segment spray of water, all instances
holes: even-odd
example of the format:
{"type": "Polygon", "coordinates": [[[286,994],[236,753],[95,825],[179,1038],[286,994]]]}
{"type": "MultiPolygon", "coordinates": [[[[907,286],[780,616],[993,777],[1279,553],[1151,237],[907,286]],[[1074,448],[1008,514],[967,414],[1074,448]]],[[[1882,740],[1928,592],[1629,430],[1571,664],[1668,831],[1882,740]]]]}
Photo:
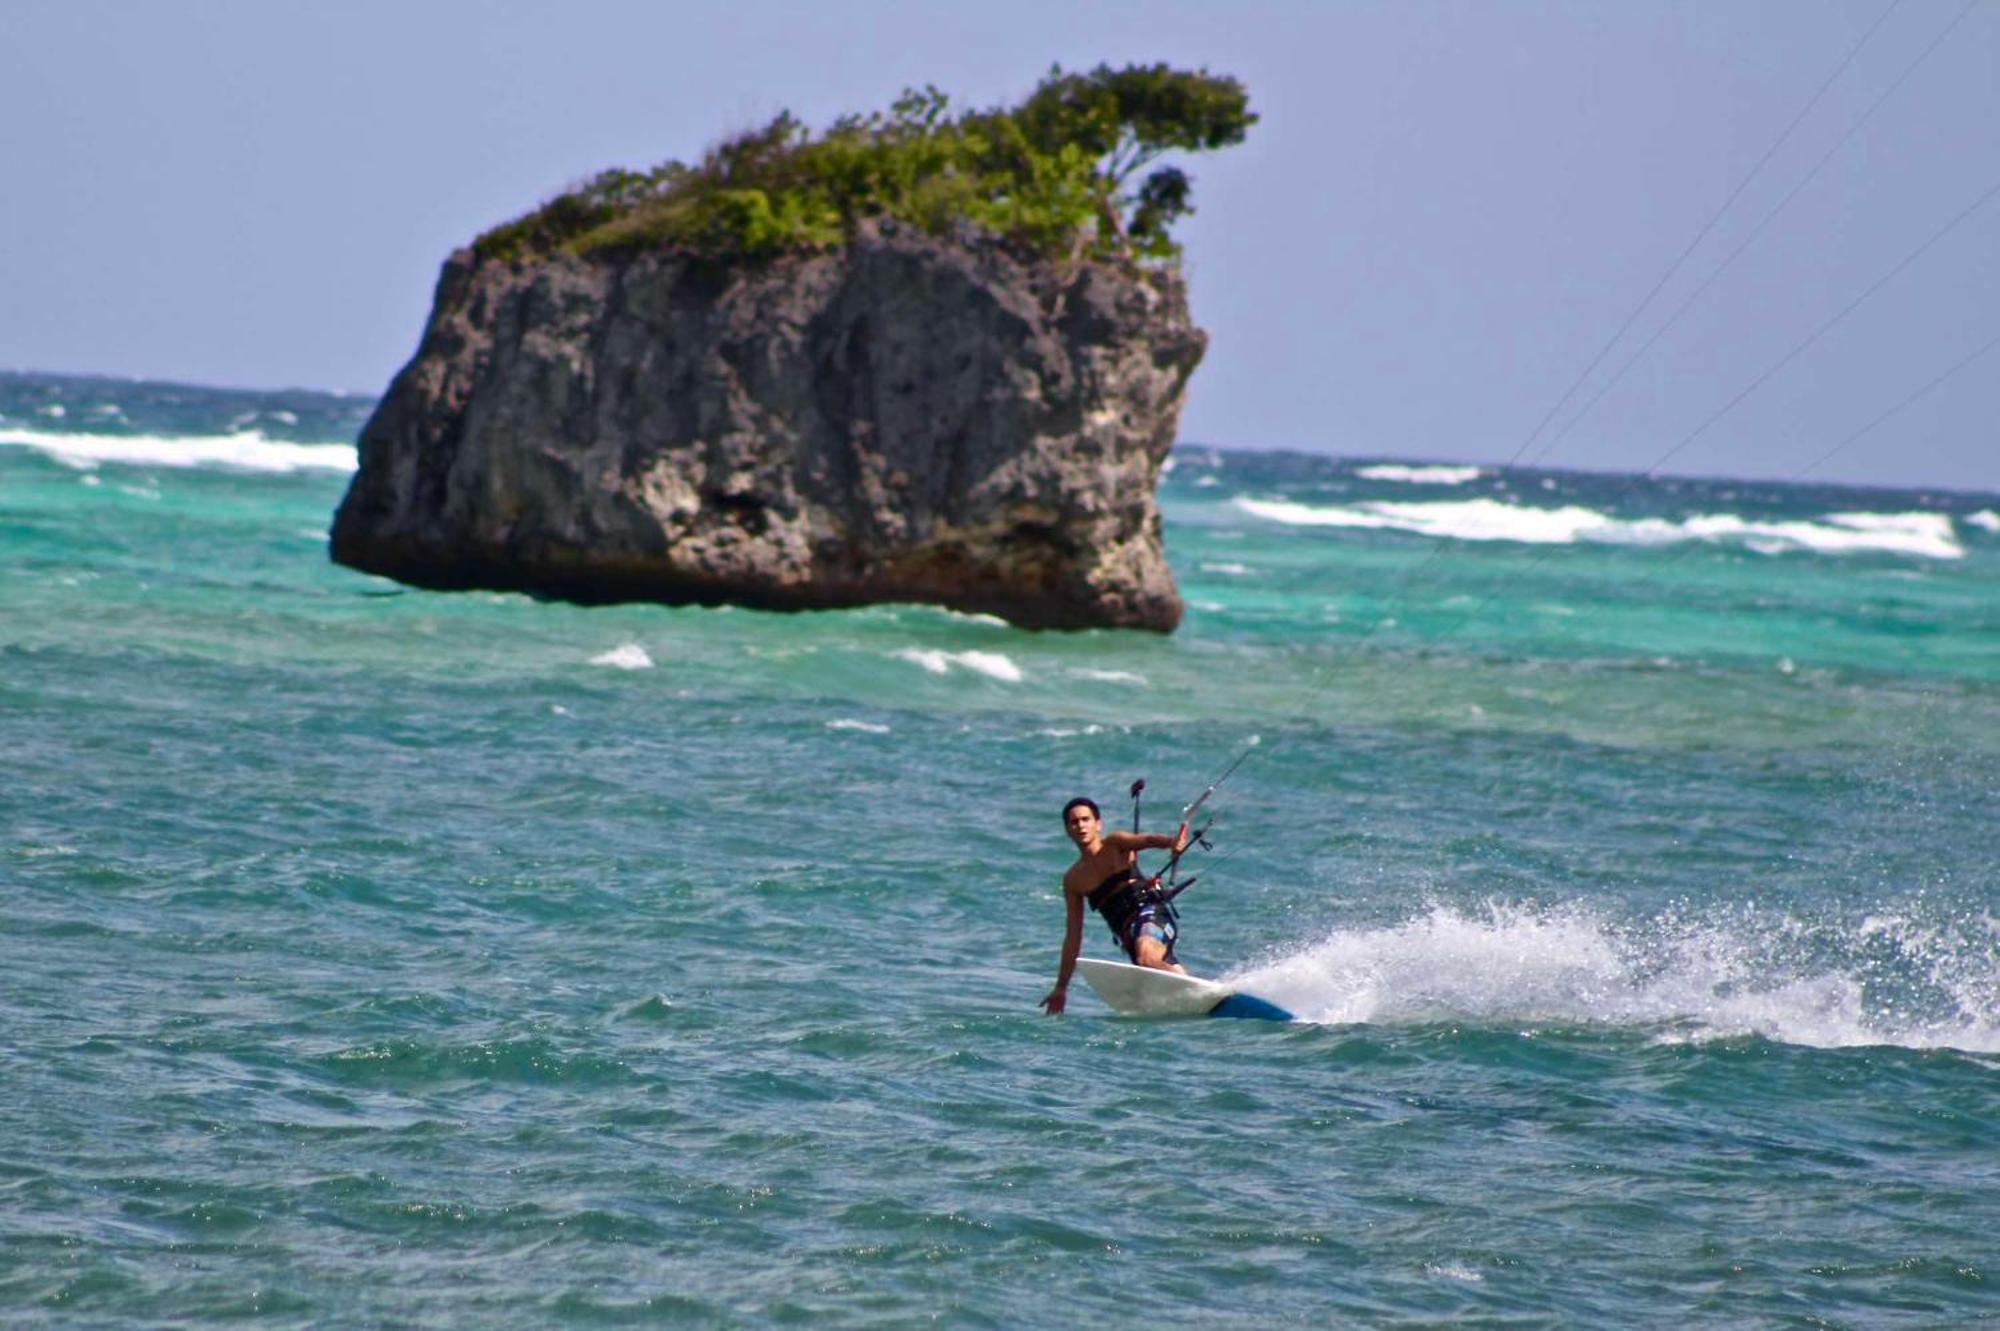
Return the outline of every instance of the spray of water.
{"type": "Polygon", "coordinates": [[[1663,1039],[1701,1039],[1751,1035],[1816,1047],[1887,1045],[2000,1054],[2000,921],[1986,915],[1935,921],[1886,912],[1853,920],[1805,921],[1781,912],[1735,909],[1668,913],[1638,922],[1619,922],[1584,904],[1529,905],[1492,903],[1474,909],[1440,904],[1386,927],[1345,930],[1227,978],[1315,1022],[1397,1024],[1454,1021],[1501,1025],[1603,1025],[1651,1029],[1663,1039]]]}

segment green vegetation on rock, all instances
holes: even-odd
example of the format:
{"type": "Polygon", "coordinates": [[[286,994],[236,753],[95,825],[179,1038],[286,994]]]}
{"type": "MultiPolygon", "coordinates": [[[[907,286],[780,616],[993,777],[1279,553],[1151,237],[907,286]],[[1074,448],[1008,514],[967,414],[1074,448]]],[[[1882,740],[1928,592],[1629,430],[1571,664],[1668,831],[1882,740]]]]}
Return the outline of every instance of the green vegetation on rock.
{"type": "Polygon", "coordinates": [[[1240,142],[1257,119],[1238,80],[1157,65],[1067,73],[1056,67],[1026,100],[1013,108],[956,112],[936,87],[908,91],[885,113],[845,117],[817,136],[789,114],[711,149],[696,166],[669,161],[645,173],[608,170],[521,218],[488,232],[474,244],[481,259],[520,260],[560,252],[583,254],[665,248],[718,256],[753,256],[840,246],[862,220],[887,218],[939,236],[966,225],[1037,257],[1171,260],[1179,251],[1169,232],[1173,221],[1191,212],[1189,176],[1169,164],[1138,175],[1169,151],[1211,150],[1240,142]]]}

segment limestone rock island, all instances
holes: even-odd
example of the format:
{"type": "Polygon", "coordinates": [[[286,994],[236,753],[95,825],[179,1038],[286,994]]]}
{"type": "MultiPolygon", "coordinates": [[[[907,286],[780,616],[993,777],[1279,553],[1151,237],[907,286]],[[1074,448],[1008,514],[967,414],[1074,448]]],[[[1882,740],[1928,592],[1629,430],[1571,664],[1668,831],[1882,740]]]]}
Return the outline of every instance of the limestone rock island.
{"type": "Polygon", "coordinates": [[[695,168],[671,162],[649,173],[608,172],[449,257],[418,353],[397,377],[360,436],[360,467],[333,523],[332,553],[337,562],[425,587],[518,589],[578,601],[650,600],[803,609],[910,600],[999,615],[1022,626],[1175,628],[1183,610],[1164,556],[1155,488],[1205,336],[1192,322],[1168,224],[1188,210],[1188,177],[1171,165],[1131,180],[1160,153],[1235,143],[1255,120],[1236,81],[1158,66],[1051,75],[1018,107],[953,115],[936,90],[908,93],[889,114],[846,118],[816,137],[788,117],[712,150],[695,168]]]}

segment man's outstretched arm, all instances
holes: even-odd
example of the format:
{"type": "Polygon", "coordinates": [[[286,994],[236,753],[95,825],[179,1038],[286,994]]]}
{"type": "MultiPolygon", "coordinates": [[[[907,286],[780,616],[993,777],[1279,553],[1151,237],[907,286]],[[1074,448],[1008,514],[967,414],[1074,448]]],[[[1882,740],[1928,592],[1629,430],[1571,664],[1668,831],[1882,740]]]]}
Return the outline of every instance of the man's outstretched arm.
{"type": "Polygon", "coordinates": [[[1066,924],[1058,975],[1055,986],[1041,1002],[1051,1016],[1059,1015],[1065,1010],[1067,990],[1073,975],[1081,946],[1084,923],[1084,902],[1080,896],[1065,889],[1064,895],[1067,909],[1066,924]]]}
{"type": "Polygon", "coordinates": [[[1115,849],[1123,851],[1136,851],[1154,849],[1164,849],[1178,852],[1186,849],[1189,835],[1187,827],[1184,823],[1175,835],[1137,833],[1124,831],[1110,832],[1103,837],[1105,844],[1115,849]]]}

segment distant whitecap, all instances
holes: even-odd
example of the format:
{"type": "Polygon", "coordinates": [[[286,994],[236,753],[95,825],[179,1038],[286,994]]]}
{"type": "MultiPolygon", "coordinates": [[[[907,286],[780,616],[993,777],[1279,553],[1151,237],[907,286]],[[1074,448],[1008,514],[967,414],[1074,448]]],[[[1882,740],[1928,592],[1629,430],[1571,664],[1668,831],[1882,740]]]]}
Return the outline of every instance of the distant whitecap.
{"type": "Polygon", "coordinates": [[[1353,474],[1364,479],[1412,484],[1453,486],[1467,483],[1484,474],[1481,467],[1458,465],[1424,465],[1378,464],[1357,468],[1353,474]]]}
{"type": "Polygon", "coordinates": [[[1239,497],[1232,502],[1243,511],[1283,525],[1398,530],[1444,539],[1551,544],[1597,543],[1635,545],[1666,545],[1690,540],[1737,544],[1762,555],[1804,550],[1821,554],[1882,553],[1951,560],[1964,556],[1948,515],[1928,512],[1882,513],[1849,512],[1828,514],[1818,521],[1750,519],[1731,513],[1693,515],[1679,521],[1660,518],[1625,520],[1576,504],[1547,509],[1486,498],[1440,502],[1370,502],[1347,505],[1310,505],[1292,501],[1239,497]]]}
{"type": "Polygon", "coordinates": [[[1012,627],[1004,618],[990,613],[961,611],[939,606],[928,606],[922,608],[959,623],[977,624],[994,627],[1008,628],[1012,627]]]}
{"type": "Polygon", "coordinates": [[[1978,511],[1966,516],[1963,520],[1967,524],[1989,532],[2000,533],[2000,512],[1988,509],[1978,511]]]}
{"type": "Polygon", "coordinates": [[[934,649],[909,648],[895,652],[896,658],[913,662],[933,674],[946,674],[955,666],[1008,683],[1019,683],[1024,677],[1022,670],[1005,654],[975,650],[950,652],[934,649]]]}
{"type": "Polygon", "coordinates": [[[1016,683],[1023,679],[1023,672],[1012,660],[1003,654],[981,651],[967,651],[956,654],[957,662],[967,668],[1005,682],[1016,683]]]}
{"type": "Polygon", "coordinates": [[[825,723],[825,729],[836,731],[852,731],[873,734],[889,734],[892,729],[890,725],[849,718],[838,718],[825,723]]]}
{"type": "Polygon", "coordinates": [[[895,653],[896,658],[917,664],[928,672],[939,675],[948,674],[950,667],[950,655],[940,650],[908,648],[900,650],[895,653]]]}
{"type": "Polygon", "coordinates": [[[302,470],[353,472],[357,466],[357,450],[349,444],[307,444],[270,440],[252,431],[215,436],[165,437],[134,435],[75,434],[0,428],[0,444],[34,449],[70,466],[89,467],[107,463],[154,467],[189,468],[213,467],[256,472],[287,473],[302,470]]]}
{"type": "Polygon", "coordinates": [[[639,670],[653,668],[655,663],[643,646],[635,643],[627,643],[591,658],[589,664],[624,670],[639,670]]]}

